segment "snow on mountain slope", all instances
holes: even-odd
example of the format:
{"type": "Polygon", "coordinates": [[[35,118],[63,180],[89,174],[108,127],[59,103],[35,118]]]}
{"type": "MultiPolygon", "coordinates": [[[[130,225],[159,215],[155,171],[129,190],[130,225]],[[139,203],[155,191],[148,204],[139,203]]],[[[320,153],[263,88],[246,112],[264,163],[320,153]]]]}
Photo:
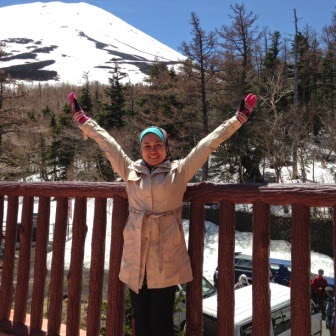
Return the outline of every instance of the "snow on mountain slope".
{"type": "Polygon", "coordinates": [[[75,3],[49,2],[51,3],[34,2],[36,3],[9,6],[0,8],[0,43],[5,45],[1,48],[8,54],[0,59],[0,68],[6,71],[14,78],[26,81],[68,82],[74,84],[80,83],[85,72],[89,72],[89,80],[107,83],[111,76],[110,72],[117,62],[121,71],[129,74],[124,78],[125,82],[137,83],[143,81],[149,66],[156,61],[166,62],[168,66],[176,65],[183,60],[184,56],[123,21],[107,11],[83,2],[75,3]]]}

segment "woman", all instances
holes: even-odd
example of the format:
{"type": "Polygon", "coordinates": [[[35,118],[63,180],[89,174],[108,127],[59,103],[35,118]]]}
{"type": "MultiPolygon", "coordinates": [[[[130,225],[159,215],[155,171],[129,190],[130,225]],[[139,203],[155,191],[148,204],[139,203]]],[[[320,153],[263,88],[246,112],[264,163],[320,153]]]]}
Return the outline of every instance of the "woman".
{"type": "Polygon", "coordinates": [[[152,126],[142,131],[139,137],[139,141],[141,152],[141,159],[133,161],[126,155],[115,139],[84,113],[77,101],[74,93],[69,93],[69,100],[75,120],[85,136],[94,139],[105,153],[113,168],[125,182],[129,203],[129,217],[124,230],[124,240],[123,253],[119,276],[120,280],[129,286],[131,295],[131,301],[135,319],[136,336],[173,336],[173,309],[175,297],[175,285],[189,282],[193,279],[190,261],[184,238],[181,215],[183,196],[187,188],[187,184],[197,171],[206,161],[212,152],[224,141],[237,131],[248,118],[256,103],[257,97],[251,94],[247,95],[242,101],[234,117],[228,120],[199,142],[197,146],[183,159],[170,162],[170,152],[169,137],[165,130],[156,126],[152,126]]]}

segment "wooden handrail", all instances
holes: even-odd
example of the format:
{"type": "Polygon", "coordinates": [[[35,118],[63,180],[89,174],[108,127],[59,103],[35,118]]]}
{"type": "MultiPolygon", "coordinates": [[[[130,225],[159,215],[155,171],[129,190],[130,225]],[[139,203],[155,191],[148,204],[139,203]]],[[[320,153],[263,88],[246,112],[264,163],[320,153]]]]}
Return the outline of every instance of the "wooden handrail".
{"type": "MultiPolygon", "coordinates": [[[[62,306],[65,274],[68,286],[67,323],[67,336],[79,335],[81,312],[81,299],[84,245],[86,237],[86,203],[88,198],[94,198],[95,202],[89,286],[89,300],[87,310],[87,335],[99,336],[104,275],[105,242],[107,223],[107,199],[113,198],[112,230],[108,279],[106,335],[124,336],[125,286],[118,279],[123,239],[122,235],[128,212],[127,194],[124,183],[58,182],[0,182],[0,243],[4,233],[4,221],[6,226],[4,255],[0,289],[0,331],[22,336],[35,335],[59,335],[62,318],[62,306]],[[53,198],[57,199],[56,220],[53,242],[53,255],[50,273],[48,329],[42,331],[43,308],[48,272],[46,267],[50,217],[50,203],[53,198]],[[70,268],[66,275],[64,263],[69,198],[75,198],[75,204],[70,268]],[[34,265],[30,265],[31,241],[33,225],[33,199],[38,199],[38,212],[35,257],[34,265]],[[31,301],[31,324],[26,326],[29,275],[31,269],[34,273],[31,301]],[[21,219],[20,246],[17,279],[14,275],[16,234],[17,224],[21,219]],[[19,197],[23,197],[22,218],[18,219],[19,209],[19,197]],[[14,318],[10,320],[11,308],[14,308],[14,318]],[[7,200],[7,212],[3,209],[7,200]]],[[[188,185],[184,200],[190,203],[189,251],[195,280],[187,285],[187,336],[202,336],[202,294],[201,281],[203,272],[204,226],[204,203],[218,203],[220,216],[219,223],[218,263],[219,272],[218,287],[218,312],[217,335],[226,336],[234,334],[234,290],[235,204],[253,204],[253,269],[259,269],[253,275],[253,334],[269,336],[270,324],[269,282],[270,205],[292,205],[292,269],[291,284],[292,334],[310,335],[309,277],[310,273],[310,207],[332,207],[334,226],[336,207],[336,185],[314,184],[224,184],[201,183],[188,185]]],[[[336,234],[334,230],[334,256],[335,250],[336,234]]]]}

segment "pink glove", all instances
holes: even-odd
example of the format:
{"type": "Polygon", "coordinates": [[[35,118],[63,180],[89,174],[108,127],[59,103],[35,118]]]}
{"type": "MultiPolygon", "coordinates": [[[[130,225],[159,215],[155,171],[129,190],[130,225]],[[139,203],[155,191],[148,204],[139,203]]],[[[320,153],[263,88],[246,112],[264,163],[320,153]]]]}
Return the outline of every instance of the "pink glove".
{"type": "Polygon", "coordinates": [[[242,124],[246,122],[256,104],[257,100],[257,96],[250,93],[243,99],[242,100],[237,110],[235,115],[236,117],[242,124]]]}
{"type": "Polygon", "coordinates": [[[68,97],[70,105],[73,115],[75,121],[82,125],[87,121],[91,118],[90,117],[86,116],[83,110],[79,104],[75,95],[73,92],[71,92],[68,97]]]}

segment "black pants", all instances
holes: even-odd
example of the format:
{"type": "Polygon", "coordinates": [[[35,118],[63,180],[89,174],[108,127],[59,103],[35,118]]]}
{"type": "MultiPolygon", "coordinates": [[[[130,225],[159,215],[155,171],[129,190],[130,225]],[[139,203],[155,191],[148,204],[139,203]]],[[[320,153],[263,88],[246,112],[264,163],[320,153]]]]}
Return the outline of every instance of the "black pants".
{"type": "Polygon", "coordinates": [[[146,285],[144,285],[138,295],[130,289],[130,295],[132,307],[135,319],[135,336],[173,336],[174,334],[173,320],[175,296],[176,286],[158,289],[148,289],[146,285]]]}

